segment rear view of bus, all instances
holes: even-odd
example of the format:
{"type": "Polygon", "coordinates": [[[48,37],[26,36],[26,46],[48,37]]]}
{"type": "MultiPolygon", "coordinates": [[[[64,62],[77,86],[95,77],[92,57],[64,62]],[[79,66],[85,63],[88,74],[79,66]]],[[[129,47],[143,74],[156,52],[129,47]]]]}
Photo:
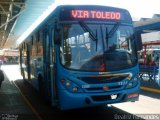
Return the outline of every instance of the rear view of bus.
{"type": "Polygon", "coordinates": [[[130,101],[137,101],[139,96],[140,81],[138,75],[139,70],[138,67],[138,63],[137,52],[140,48],[136,45],[138,40],[134,33],[133,25],[131,17],[128,11],[123,9],[116,8],[103,6],[61,6],[58,11],[59,11],[58,23],[57,27],[60,29],[56,33],[61,37],[57,37],[56,47],[58,45],[58,50],[56,53],[57,57],[56,64],[56,79],[58,91],[57,96],[58,94],[59,104],[61,109],[67,109],[85,107],[95,106],[99,106],[109,104],[130,101]]]}

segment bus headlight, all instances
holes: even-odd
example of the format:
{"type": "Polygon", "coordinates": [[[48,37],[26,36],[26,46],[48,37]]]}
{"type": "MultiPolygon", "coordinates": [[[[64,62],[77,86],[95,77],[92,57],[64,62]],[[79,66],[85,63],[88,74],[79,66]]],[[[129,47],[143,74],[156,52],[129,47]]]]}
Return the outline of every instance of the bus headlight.
{"type": "Polygon", "coordinates": [[[70,87],[71,85],[71,83],[67,81],[66,83],[66,87],[70,87]]]}
{"type": "Polygon", "coordinates": [[[75,83],[68,80],[62,79],[61,82],[62,84],[68,91],[73,92],[82,92],[82,89],[77,85],[75,83]]]}
{"type": "Polygon", "coordinates": [[[128,83],[126,88],[132,88],[136,86],[137,86],[139,78],[139,76],[136,76],[132,79],[134,80],[132,80],[128,83]]]}
{"type": "Polygon", "coordinates": [[[73,92],[77,92],[78,91],[78,87],[73,87],[73,92]]]}

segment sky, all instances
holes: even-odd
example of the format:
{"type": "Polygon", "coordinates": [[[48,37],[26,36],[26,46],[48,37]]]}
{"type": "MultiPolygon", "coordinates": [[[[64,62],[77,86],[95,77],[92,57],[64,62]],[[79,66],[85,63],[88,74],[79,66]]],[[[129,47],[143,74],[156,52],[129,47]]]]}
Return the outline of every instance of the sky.
{"type": "Polygon", "coordinates": [[[143,17],[144,18],[150,18],[154,15],[152,14],[160,14],[160,0],[56,0],[57,4],[95,4],[100,5],[111,6],[116,7],[123,8],[127,9],[130,13],[133,19],[134,18],[139,19],[143,17]]]}

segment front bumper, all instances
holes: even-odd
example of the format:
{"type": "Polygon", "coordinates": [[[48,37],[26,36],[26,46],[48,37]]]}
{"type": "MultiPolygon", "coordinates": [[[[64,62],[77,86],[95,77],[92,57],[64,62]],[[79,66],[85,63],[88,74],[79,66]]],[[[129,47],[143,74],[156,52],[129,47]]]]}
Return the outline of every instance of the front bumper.
{"type": "Polygon", "coordinates": [[[137,101],[139,98],[139,92],[140,84],[139,84],[135,87],[130,89],[126,89],[118,91],[107,92],[101,93],[73,93],[69,92],[66,90],[60,90],[59,93],[59,99],[60,109],[65,110],[76,108],[88,107],[95,106],[101,106],[103,105],[117,103],[131,101],[137,101]]]}

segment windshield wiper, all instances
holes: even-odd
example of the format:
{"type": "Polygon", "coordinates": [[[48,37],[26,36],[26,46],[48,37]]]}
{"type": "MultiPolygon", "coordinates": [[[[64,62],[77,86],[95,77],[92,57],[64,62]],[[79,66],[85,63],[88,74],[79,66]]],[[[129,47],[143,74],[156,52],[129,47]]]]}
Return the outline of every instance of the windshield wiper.
{"type": "Polygon", "coordinates": [[[80,25],[83,29],[85,32],[89,32],[90,38],[95,41],[97,41],[97,34],[96,32],[96,36],[91,29],[87,26],[88,25],[83,22],[84,21],[79,21],[80,25]]]}
{"type": "Polygon", "coordinates": [[[108,50],[108,37],[109,39],[108,35],[109,37],[108,32],[108,28],[106,26],[106,38],[105,36],[107,50],[108,50]]]}
{"type": "Polygon", "coordinates": [[[118,28],[120,24],[120,22],[117,22],[113,27],[108,34],[108,36],[109,38],[113,36],[113,35],[116,31],[118,28]]]}

